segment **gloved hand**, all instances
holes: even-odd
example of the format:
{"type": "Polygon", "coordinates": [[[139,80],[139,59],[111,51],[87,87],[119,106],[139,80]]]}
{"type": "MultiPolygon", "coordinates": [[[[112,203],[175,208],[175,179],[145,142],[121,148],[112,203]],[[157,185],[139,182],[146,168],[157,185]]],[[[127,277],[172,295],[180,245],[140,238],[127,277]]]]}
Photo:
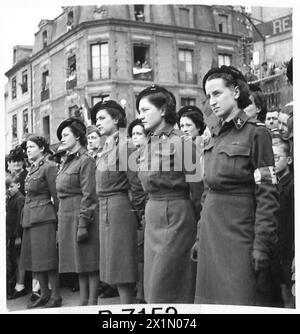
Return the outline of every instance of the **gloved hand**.
{"type": "Polygon", "coordinates": [[[191,249],[190,256],[191,260],[195,262],[197,262],[198,252],[199,242],[197,239],[191,249]]]}
{"type": "Polygon", "coordinates": [[[88,237],[88,231],[86,227],[78,227],[77,232],[77,242],[80,243],[87,239],[88,237]]]}
{"type": "Polygon", "coordinates": [[[266,269],[269,267],[270,263],[269,255],[267,253],[257,250],[253,250],[251,255],[252,263],[254,270],[255,274],[257,274],[261,271],[266,269]]]}

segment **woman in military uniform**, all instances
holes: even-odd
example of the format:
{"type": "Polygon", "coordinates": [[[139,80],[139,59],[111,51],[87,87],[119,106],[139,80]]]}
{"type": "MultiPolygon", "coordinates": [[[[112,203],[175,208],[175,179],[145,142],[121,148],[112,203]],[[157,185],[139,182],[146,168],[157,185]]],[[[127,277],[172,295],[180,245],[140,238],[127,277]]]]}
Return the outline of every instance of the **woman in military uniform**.
{"type": "Polygon", "coordinates": [[[198,229],[198,242],[194,245],[198,252],[198,261],[195,303],[245,305],[256,305],[258,293],[268,287],[263,280],[269,265],[269,255],[273,246],[277,241],[275,214],[278,208],[278,196],[271,136],[264,124],[249,117],[243,110],[249,103],[249,89],[245,79],[240,71],[230,66],[223,66],[219,68],[213,68],[204,76],[203,85],[210,107],[204,111],[208,119],[214,119],[210,116],[217,116],[217,122],[210,124],[211,138],[204,148],[204,180],[205,188],[203,196],[204,202],[198,229]]]}
{"type": "Polygon", "coordinates": [[[192,161],[199,161],[194,143],[189,139],[184,138],[184,133],[174,128],[176,121],[176,100],[172,93],[160,86],[152,85],[141,92],[137,97],[136,106],[147,134],[147,143],[140,159],[139,174],[143,187],[149,198],[146,205],[145,214],[145,249],[144,280],[145,300],[149,303],[192,303],[194,298],[195,275],[190,257],[190,250],[193,244],[196,233],[197,222],[196,216],[200,210],[194,203],[200,202],[195,199],[193,204],[189,196],[196,193],[195,189],[199,184],[201,177],[198,164],[193,165],[192,161]]]}
{"type": "Polygon", "coordinates": [[[120,300],[122,304],[129,304],[133,302],[135,284],[138,280],[137,235],[137,215],[142,214],[144,203],[144,194],[135,171],[129,166],[128,161],[134,148],[128,146],[126,131],[121,133],[120,128],[125,128],[126,122],[126,117],[124,109],[115,101],[109,100],[110,101],[100,102],[95,105],[92,110],[92,115],[96,115],[96,124],[99,129],[102,136],[107,136],[107,138],[102,151],[99,155],[97,162],[96,181],[97,193],[99,200],[100,242],[100,280],[112,285],[116,285],[120,296],[120,300]],[[129,200],[129,188],[131,192],[132,201],[129,200]]]}
{"type": "Polygon", "coordinates": [[[20,261],[20,269],[34,272],[40,284],[41,292],[40,298],[29,304],[27,308],[44,307],[61,307],[62,299],[59,293],[59,287],[57,267],[58,267],[56,243],[57,211],[58,207],[58,203],[55,185],[57,170],[55,163],[47,159],[51,153],[49,146],[44,137],[34,135],[30,135],[27,140],[27,152],[28,158],[31,163],[31,168],[25,181],[25,192],[26,192],[22,223],[23,231],[23,236],[20,261]],[[48,279],[51,285],[51,293],[48,288],[48,279]]]}
{"type": "Polygon", "coordinates": [[[98,216],[95,182],[95,161],[88,153],[85,147],[87,143],[85,126],[78,118],[69,118],[61,123],[57,130],[57,136],[61,143],[61,148],[67,151],[66,156],[57,177],[56,185],[59,202],[58,220],[59,224],[58,234],[59,248],[59,272],[64,273],[73,272],[78,273],[79,277],[80,299],[80,305],[97,305],[99,277],[98,278],[99,260],[98,216]]]}

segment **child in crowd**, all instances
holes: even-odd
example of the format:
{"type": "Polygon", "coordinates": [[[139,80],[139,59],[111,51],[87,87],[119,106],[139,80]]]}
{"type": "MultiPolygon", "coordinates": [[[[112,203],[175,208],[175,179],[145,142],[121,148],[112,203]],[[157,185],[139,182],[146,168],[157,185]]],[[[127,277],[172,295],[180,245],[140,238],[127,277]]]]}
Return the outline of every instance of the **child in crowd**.
{"type": "Polygon", "coordinates": [[[20,176],[14,176],[8,175],[6,178],[6,238],[7,260],[7,264],[6,268],[7,272],[7,287],[8,299],[12,299],[11,296],[20,297],[27,294],[24,284],[24,277],[22,277],[24,273],[18,270],[18,247],[20,251],[20,243],[22,231],[21,228],[21,216],[24,204],[24,196],[19,189],[21,185],[20,176]]]}
{"type": "Polygon", "coordinates": [[[291,280],[291,269],[294,256],[294,178],[292,164],[292,158],[290,154],[290,147],[289,142],[281,139],[274,142],[273,140],[273,148],[275,163],[275,170],[279,181],[280,201],[280,208],[277,216],[278,218],[278,235],[279,239],[278,244],[278,249],[280,264],[281,284],[281,293],[284,303],[284,307],[291,308],[295,308],[295,303],[294,298],[291,292],[292,283],[291,280]]]}

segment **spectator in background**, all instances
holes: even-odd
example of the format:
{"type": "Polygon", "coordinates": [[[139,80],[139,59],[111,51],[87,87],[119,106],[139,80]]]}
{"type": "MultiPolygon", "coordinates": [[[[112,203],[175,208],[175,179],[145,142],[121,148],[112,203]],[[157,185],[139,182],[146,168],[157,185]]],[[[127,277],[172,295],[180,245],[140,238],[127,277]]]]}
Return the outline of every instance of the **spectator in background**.
{"type": "Polygon", "coordinates": [[[263,92],[258,90],[254,91],[250,90],[250,94],[249,98],[251,102],[244,110],[247,115],[254,119],[256,119],[263,123],[265,122],[265,120],[267,112],[267,105],[264,93],[263,92]]]}
{"type": "Polygon", "coordinates": [[[90,155],[96,160],[97,158],[98,153],[99,153],[102,151],[101,138],[100,132],[98,128],[94,125],[91,125],[87,127],[87,132],[88,150],[90,155]]]}
{"type": "Polygon", "coordinates": [[[280,110],[278,118],[278,128],[280,132],[282,137],[284,140],[288,140],[290,136],[290,133],[288,125],[288,121],[292,115],[293,113],[293,105],[291,104],[287,104],[280,110]]]}
{"type": "Polygon", "coordinates": [[[273,143],[273,148],[275,163],[275,170],[279,180],[280,202],[280,207],[277,214],[278,222],[278,250],[280,265],[280,275],[281,295],[284,302],[284,306],[288,308],[295,308],[295,302],[291,290],[292,286],[291,275],[291,269],[294,256],[294,186],[294,177],[292,165],[293,161],[290,152],[289,142],[281,140],[274,145],[273,143]]]}
{"type": "Polygon", "coordinates": [[[274,131],[278,129],[278,118],[279,114],[278,111],[274,110],[275,111],[271,111],[267,112],[266,117],[265,123],[267,128],[272,131],[274,131]]]}
{"type": "Polygon", "coordinates": [[[269,75],[269,71],[267,62],[266,61],[262,63],[261,66],[262,70],[261,68],[261,77],[264,78],[268,76],[269,75]]]}
{"type": "Polygon", "coordinates": [[[22,230],[21,229],[21,216],[24,204],[24,195],[19,191],[20,185],[20,176],[7,176],[6,179],[6,241],[7,261],[6,265],[7,271],[7,285],[8,299],[14,299],[26,295],[27,291],[24,285],[24,271],[18,271],[18,259],[17,248],[15,244],[17,239],[21,237],[22,230]]]}

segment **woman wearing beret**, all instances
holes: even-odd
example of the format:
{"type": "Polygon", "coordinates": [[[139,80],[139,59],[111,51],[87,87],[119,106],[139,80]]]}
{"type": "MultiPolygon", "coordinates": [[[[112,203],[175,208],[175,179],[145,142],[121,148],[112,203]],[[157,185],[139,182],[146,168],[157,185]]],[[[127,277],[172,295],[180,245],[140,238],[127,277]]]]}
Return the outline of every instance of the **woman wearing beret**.
{"type": "Polygon", "coordinates": [[[57,170],[55,163],[48,160],[50,154],[52,154],[44,137],[34,135],[30,135],[27,140],[27,152],[28,158],[31,163],[31,168],[25,180],[25,203],[23,211],[22,228],[23,226],[23,236],[21,249],[20,266],[21,270],[31,271],[35,273],[40,285],[41,293],[40,298],[28,304],[28,308],[44,307],[48,308],[61,306],[62,299],[59,293],[58,268],[56,241],[57,214],[58,204],[55,185],[57,170]],[[48,279],[51,285],[51,293],[48,288],[48,279]]]}
{"type": "Polygon", "coordinates": [[[205,188],[203,196],[204,203],[198,228],[198,241],[195,246],[198,251],[198,260],[195,303],[211,304],[256,305],[259,297],[269,286],[266,280],[269,266],[269,255],[274,245],[277,241],[275,213],[278,207],[278,193],[276,185],[277,181],[274,169],[274,161],[271,136],[264,124],[249,117],[243,110],[249,103],[249,89],[245,79],[240,71],[230,66],[223,66],[219,68],[213,68],[204,76],[203,85],[212,113],[217,116],[218,122],[210,129],[212,136],[209,142],[204,146],[204,182],[205,188]]]}
{"type": "Polygon", "coordinates": [[[119,293],[121,304],[129,304],[133,302],[135,284],[138,280],[137,235],[137,219],[135,213],[142,212],[144,204],[144,196],[143,191],[139,191],[141,187],[135,171],[129,165],[128,161],[134,148],[128,147],[126,132],[121,132],[120,128],[125,128],[126,122],[126,117],[124,109],[115,101],[110,100],[102,103],[98,103],[93,107],[92,112],[96,119],[96,124],[102,136],[107,136],[104,147],[97,160],[96,183],[99,202],[100,240],[100,280],[112,285],[116,285],[119,293]],[[129,200],[129,190],[131,190],[132,197],[132,201],[129,200]]]}
{"type": "Polygon", "coordinates": [[[200,210],[194,203],[189,196],[195,193],[195,189],[199,184],[201,178],[199,169],[200,165],[195,146],[191,140],[185,138],[182,132],[174,128],[176,121],[176,101],[172,93],[162,87],[152,85],[141,92],[138,96],[136,106],[147,134],[147,143],[140,159],[139,174],[143,187],[149,198],[146,205],[145,214],[145,249],[144,280],[145,300],[149,303],[192,303],[194,298],[195,280],[195,274],[190,256],[190,251],[196,236],[197,221],[196,216],[200,210]],[[196,164],[191,163],[196,160],[196,164]]]}
{"type": "Polygon", "coordinates": [[[98,279],[99,257],[98,218],[97,203],[95,187],[95,161],[88,153],[85,147],[87,143],[85,126],[78,118],[69,118],[61,123],[57,131],[57,136],[61,143],[61,148],[67,151],[67,153],[58,175],[56,185],[59,202],[58,220],[59,224],[58,234],[59,246],[59,272],[64,273],[73,272],[78,273],[79,278],[80,298],[80,305],[97,305],[99,277],[98,279]]]}

